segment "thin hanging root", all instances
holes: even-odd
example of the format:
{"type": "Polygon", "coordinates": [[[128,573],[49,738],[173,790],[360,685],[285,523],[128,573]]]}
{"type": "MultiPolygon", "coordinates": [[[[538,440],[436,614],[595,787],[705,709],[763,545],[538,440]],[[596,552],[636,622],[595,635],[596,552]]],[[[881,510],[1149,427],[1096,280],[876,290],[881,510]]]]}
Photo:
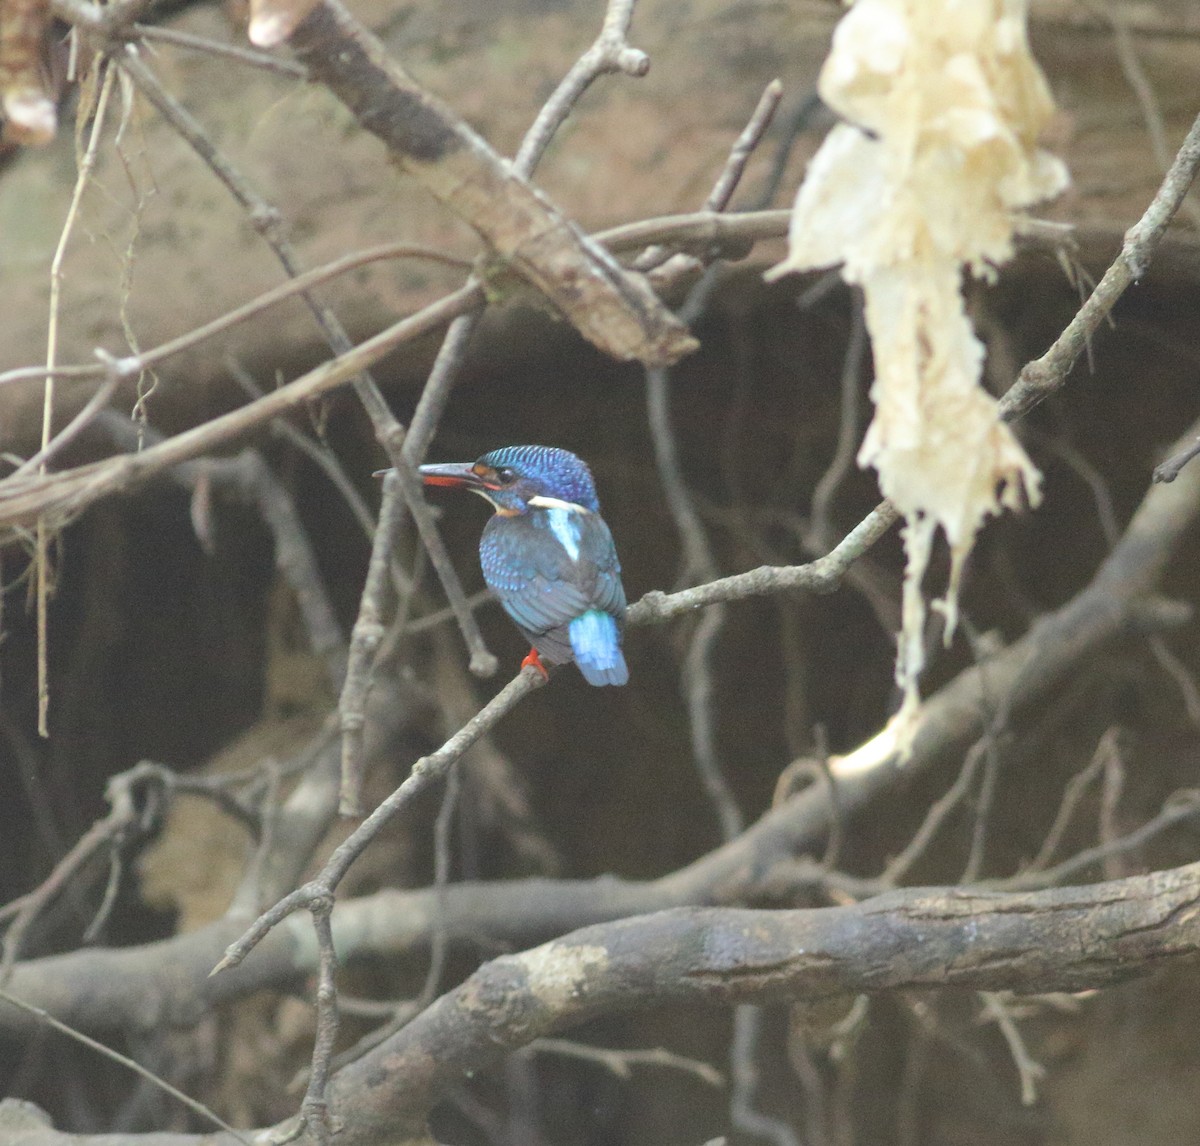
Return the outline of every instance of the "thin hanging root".
{"type": "MultiPolygon", "coordinates": [[[[60,319],[64,259],[79,213],[80,203],[95,166],[108,103],[116,73],[108,68],[101,84],[88,146],[81,160],[72,198],[51,266],[50,301],[47,328],[46,376],[44,385],[41,451],[45,457],[51,441],[55,402],[54,373],[58,356],[58,332],[60,319]]],[[[43,737],[49,736],[48,610],[51,593],[51,577],[49,551],[52,526],[44,513],[37,520],[36,585],[38,659],[38,734],[43,737]]],[[[46,468],[44,460],[38,469],[43,476],[46,468]]],[[[11,0],[0,0],[0,4],[7,4],[11,0]]]]}

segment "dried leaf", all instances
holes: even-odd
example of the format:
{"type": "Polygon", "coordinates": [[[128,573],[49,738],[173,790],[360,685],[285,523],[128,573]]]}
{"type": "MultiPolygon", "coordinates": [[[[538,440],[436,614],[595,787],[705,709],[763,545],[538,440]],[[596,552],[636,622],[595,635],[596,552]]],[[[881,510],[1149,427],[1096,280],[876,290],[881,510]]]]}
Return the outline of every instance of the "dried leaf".
{"type": "Polygon", "coordinates": [[[320,0],[250,0],[249,7],[250,16],[248,28],[248,39],[259,48],[268,49],[284,43],[298,26],[316,7],[320,0]]]}
{"type": "Polygon", "coordinates": [[[920,588],[936,533],[942,530],[951,548],[952,570],[944,602],[947,641],[955,629],[958,582],[976,533],[987,516],[1039,499],[1041,477],[999,415],[996,402],[979,385],[984,353],[965,313],[961,289],[962,270],[985,277],[1011,255],[1017,212],[1062,190],[1068,179],[1063,164],[1035,144],[1054,107],[1046,83],[1029,50],[1025,29],[1026,0],[858,0],[838,26],[819,84],[823,99],[850,122],[834,127],[813,160],[794,206],[788,258],[768,275],[842,264],[845,279],[862,285],[875,362],[875,415],[858,460],[878,470],[882,489],[904,514],[907,558],[903,630],[896,672],[910,712],[917,702],[917,678],[924,662],[925,603],[920,588]]]}
{"type": "Polygon", "coordinates": [[[44,40],[50,17],[49,0],[0,0],[0,102],[5,120],[4,137],[10,142],[38,145],[46,144],[54,138],[57,125],[56,107],[47,90],[42,62],[44,40]]]}

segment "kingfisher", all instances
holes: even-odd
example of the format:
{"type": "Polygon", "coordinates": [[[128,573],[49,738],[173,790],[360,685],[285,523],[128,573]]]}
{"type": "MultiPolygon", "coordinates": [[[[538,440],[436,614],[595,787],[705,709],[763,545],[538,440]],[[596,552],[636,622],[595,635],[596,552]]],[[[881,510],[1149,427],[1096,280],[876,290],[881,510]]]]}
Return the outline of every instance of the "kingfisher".
{"type": "Polygon", "coordinates": [[[524,661],[548,676],[540,658],[555,666],[573,661],[590,685],[625,685],[629,673],[621,648],[626,602],[614,540],[603,518],[589,466],[573,453],[557,447],[527,445],[498,448],[472,462],[423,465],[419,467],[424,484],[468,489],[486,498],[496,511],[482,530],[480,560],[485,581],[533,647],[524,661]]]}

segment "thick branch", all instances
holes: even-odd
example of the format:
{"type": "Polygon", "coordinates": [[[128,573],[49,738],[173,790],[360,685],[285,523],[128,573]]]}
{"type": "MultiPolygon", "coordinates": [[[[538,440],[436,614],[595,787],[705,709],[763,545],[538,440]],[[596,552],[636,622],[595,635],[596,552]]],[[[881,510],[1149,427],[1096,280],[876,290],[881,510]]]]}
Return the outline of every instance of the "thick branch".
{"type": "Polygon", "coordinates": [[[336,0],[325,0],[302,22],[291,37],[291,46],[312,77],[322,82],[349,108],[363,128],[380,138],[400,164],[477,231],[501,257],[559,307],[584,337],[615,357],[665,365],[674,362],[699,344],[662,304],[640,275],[623,269],[602,248],[572,225],[550,202],[440,100],[421,89],[385,52],[381,43],[336,0]]]}
{"type": "MultiPolygon", "coordinates": [[[[429,1109],[468,1073],[495,1066],[510,1051],[599,1015],[644,1006],[816,999],[910,987],[957,987],[986,990],[1075,991],[1106,986],[1200,950],[1200,863],[1090,886],[1017,894],[958,889],[905,889],[848,907],[806,910],[678,909],[591,927],[529,951],[491,961],[386,1042],[340,1072],[332,1081],[332,1107],[342,1122],[340,1146],[420,1139],[429,1109]]],[[[29,1146],[50,1146],[67,1140],[48,1127],[25,1140],[29,1146]]],[[[212,1136],[178,1137],[177,1146],[218,1141],[212,1136]]],[[[122,1141],[147,1146],[150,1140],[128,1135],[122,1141]]]]}
{"type": "Polygon", "coordinates": [[[1172,870],[1084,887],[1020,894],[972,892],[957,888],[894,892],[851,907],[772,912],[735,909],[680,909],[588,928],[530,951],[491,961],[395,1036],[341,1072],[333,1082],[333,1105],[347,1119],[342,1146],[373,1142],[408,1125],[417,1134],[431,1105],[469,1071],[489,1068],[518,1046],[604,1013],[666,1003],[732,1003],[824,998],[905,987],[959,987],[990,990],[1075,991],[1109,985],[1173,958],[1200,951],[1200,863],[1172,870]]]}

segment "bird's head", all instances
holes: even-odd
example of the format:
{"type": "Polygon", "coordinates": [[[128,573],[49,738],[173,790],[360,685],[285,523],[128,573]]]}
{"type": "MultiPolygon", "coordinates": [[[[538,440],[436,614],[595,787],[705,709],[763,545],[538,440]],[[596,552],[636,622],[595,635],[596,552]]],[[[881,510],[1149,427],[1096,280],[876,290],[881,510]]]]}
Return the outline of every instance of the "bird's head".
{"type": "Polygon", "coordinates": [[[425,484],[465,488],[486,497],[500,514],[509,516],[526,513],[535,508],[576,507],[589,512],[599,512],[599,505],[592,476],[586,464],[574,454],[559,448],[533,445],[505,447],[491,451],[472,463],[448,463],[420,466],[420,473],[425,484]]]}

